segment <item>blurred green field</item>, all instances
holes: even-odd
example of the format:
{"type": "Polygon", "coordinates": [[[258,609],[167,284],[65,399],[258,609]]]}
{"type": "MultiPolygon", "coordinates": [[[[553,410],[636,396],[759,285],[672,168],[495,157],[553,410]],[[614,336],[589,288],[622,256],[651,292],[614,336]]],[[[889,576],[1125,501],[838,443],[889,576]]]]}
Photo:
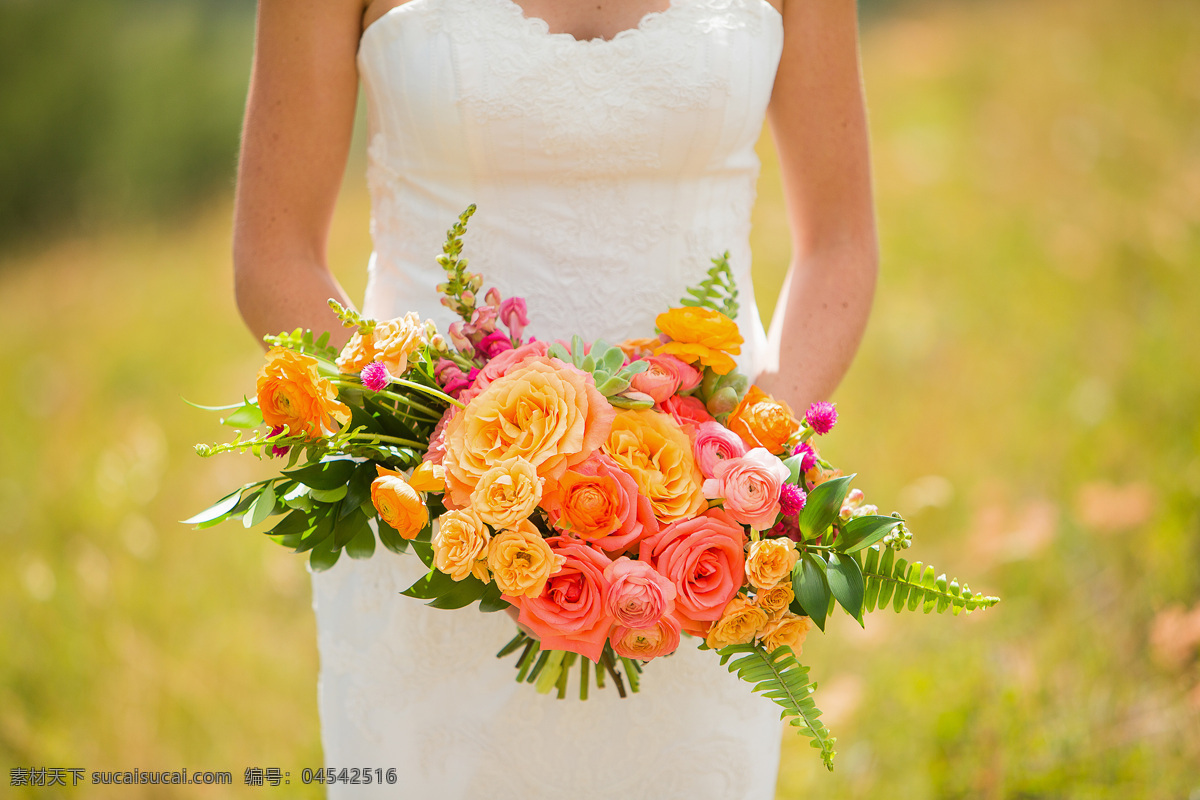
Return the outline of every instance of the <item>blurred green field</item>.
{"type": "MultiPolygon", "coordinates": [[[[799,738],[785,740],[779,798],[1200,798],[1200,78],[1200,17],[1194,4],[1175,0],[921,3],[872,22],[862,38],[884,259],[875,312],[859,358],[836,398],[842,420],[824,454],[854,471],[872,500],[908,515],[917,540],[910,554],[1005,600],[995,609],[959,619],[877,613],[862,631],[844,615],[805,648],[828,724],[839,738],[838,771],[830,776],[799,738]]],[[[200,460],[190,445],[224,436],[212,417],[180,401],[225,402],[250,386],[261,352],[236,317],[229,269],[227,200],[184,224],[122,229],[0,257],[0,368],[7,377],[0,399],[0,601],[0,765],[232,771],[236,785],[248,765],[298,771],[322,763],[315,693],[317,656],[305,561],[231,524],[196,533],[175,522],[263,467],[237,458],[200,460]]],[[[787,235],[767,139],[754,238],[760,306],[768,314],[787,262],[787,235]]],[[[364,183],[354,171],[335,220],[330,259],[353,297],[361,294],[369,249],[364,183]]],[[[154,791],[144,786],[27,792],[8,788],[4,797],[320,797],[316,788],[154,791]]]]}

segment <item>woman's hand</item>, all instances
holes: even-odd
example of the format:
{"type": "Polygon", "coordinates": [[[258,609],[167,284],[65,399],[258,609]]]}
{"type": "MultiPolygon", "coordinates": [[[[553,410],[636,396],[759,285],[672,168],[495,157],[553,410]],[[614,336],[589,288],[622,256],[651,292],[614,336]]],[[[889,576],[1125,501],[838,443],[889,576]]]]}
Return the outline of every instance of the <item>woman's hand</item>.
{"type": "Polygon", "coordinates": [[[362,0],[259,0],[255,50],[242,138],[234,220],[233,255],[237,304],[246,323],[256,337],[300,327],[332,332],[333,344],[339,346],[349,337],[326,303],[332,297],[349,306],[344,292],[327,267],[325,251],[330,222],[345,166],[351,137],[358,79],[355,61],[363,11],[362,0]]]}
{"type": "Polygon", "coordinates": [[[784,44],[768,115],[780,162],[793,254],[769,331],[771,362],[756,381],[761,388],[801,412],[812,401],[827,400],[847,371],[863,335],[874,292],[879,259],[872,195],[867,130],[859,61],[855,0],[786,0],[784,7],[784,44]]]}

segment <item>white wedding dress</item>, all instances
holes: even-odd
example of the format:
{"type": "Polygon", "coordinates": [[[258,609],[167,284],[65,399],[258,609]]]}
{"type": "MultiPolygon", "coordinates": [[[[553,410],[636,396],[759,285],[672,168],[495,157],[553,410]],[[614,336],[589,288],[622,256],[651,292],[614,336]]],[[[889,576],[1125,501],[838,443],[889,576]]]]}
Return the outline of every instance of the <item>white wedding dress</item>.
{"type": "MultiPolygon", "coordinates": [[[[415,310],[445,327],[451,320],[434,288],[444,275],[435,261],[447,229],[470,202],[479,205],[465,238],[465,254],[490,287],[527,299],[531,333],[541,340],[579,335],[613,341],[654,334],[654,318],[703,277],[712,257],[729,250],[741,294],[742,370],[752,375],[764,359],[765,338],[753,298],[748,237],[759,162],[754,152],[782,47],[782,18],[765,0],[680,0],[610,40],[578,41],[528,17],[510,0],[410,0],[374,22],[362,37],[358,60],[369,109],[369,168],[374,246],[364,311],[381,319],[415,310]]],[[[398,770],[396,785],[330,786],[329,797],[520,800],[543,798],[647,800],[767,800],[774,797],[782,726],[774,703],[759,697],[686,636],[678,653],[647,665],[640,693],[621,700],[611,685],[580,703],[574,670],[567,699],[544,696],[515,681],[514,659],[493,657],[516,630],[507,614],[434,610],[398,594],[423,574],[419,560],[380,549],[367,561],[342,558],[331,570],[311,576],[321,667],[318,695],[325,766],[398,770]]]]}

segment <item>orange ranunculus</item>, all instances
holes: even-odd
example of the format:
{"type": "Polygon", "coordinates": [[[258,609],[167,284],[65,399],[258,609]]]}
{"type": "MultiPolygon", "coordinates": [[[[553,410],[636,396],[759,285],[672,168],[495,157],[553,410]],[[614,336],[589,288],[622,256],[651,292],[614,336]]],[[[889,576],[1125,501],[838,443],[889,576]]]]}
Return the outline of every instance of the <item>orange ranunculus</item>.
{"type": "Polygon", "coordinates": [[[751,386],[745,397],[728,419],[727,425],[751,448],[762,447],[777,455],[783,452],[789,439],[799,430],[800,424],[787,404],[774,399],[755,386],[751,386]]]}
{"type": "Polygon", "coordinates": [[[335,362],[338,369],[344,373],[359,373],[364,367],[373,362],[376,356],[373,336],[364,337],[356,331],[341,351],[335,362]]]}
{"type": "Polygon", "coordinates": [[[267,360],[257,378],[257,394],[259,406],[265,423],[273,428],[286,427],[290,436],[304,432],[311,440],[337,431],[335,422],[347,423],[351,417],[348,407],[338,401],[336,389],[329,380],[319,374],[318,363],[315,358],[286,348],[274,347],[267,354],[267,360]]]}
{"type": "Polygon", "coordinates": [[[695,462],[690,438],[669,415],[651,410],[622,410],[616,414],[604,450],[620,467],[633,476],[642,495],[649,498],[657,519],[665,524],[693,517],[707,506],[702,490],[703,478],[695,462]]]}
{"type": "Polygon", "coordinates": [[[373,334],[374,359],[382,362],[393,377],[400,377],[408,370],[408,358],[424,345],[424,329],[417,312],[410,312],[403,317],[378,323],[375,327],[373,334]]]}
{"type": "Polygon", "coordinates": [[[397,531],[401,537],[407,540],[413,539],[430,522],[428,509],[418,492],[392,471],[378,468],[379,476],[371,483],[371,500],[382,521],[397,531]]]}
{"type": "Polygon", "coordinates": [[[424,461],[414,469],[408,481],[409,485],[418,492],[443,492],[445,488],[444,469],[438,464],[428,461],[424,461]]]}
{"type": "Polygon", "coordinates": [[[443,465],[445,469],[447,492],[453,505],[464,507],[471,503],[471,495],[483,474],[504,459],[520,456],[533,465],[541,478],[558,479],[568,467],[583,461],[605,441],[615,411],[597,390],[591,375],[551,357],[534,357],[492,383],[449,421],[445,429],[443,465]]]}
{"type": "Polygon", "coordinates": [[[739,354],[743,339],[735,322],[720,312],[700,307],[683,307],[672,309],[656,316],[656,326],[672,340],[656,349],[656,355],[672,355],[683,361],[711,367],[716,374],[725,375],[737,366],[730,356],[739,354]]]}

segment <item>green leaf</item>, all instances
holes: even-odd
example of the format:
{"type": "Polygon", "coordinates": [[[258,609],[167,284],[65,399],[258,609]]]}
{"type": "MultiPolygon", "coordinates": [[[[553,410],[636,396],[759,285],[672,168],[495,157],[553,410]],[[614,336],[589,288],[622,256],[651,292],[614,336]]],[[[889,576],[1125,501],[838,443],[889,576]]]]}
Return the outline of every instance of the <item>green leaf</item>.
{"type": "Polygon", "coordinates": [[[862,624],[865,586],[860,564],[851,556],[835,553],[830,553],[826,576],[830,590],[836,599],[848,613],[862,624]]]}
{"type": "Polygon", "coordinates": [[[341,550],[332,547],[331,540],[327,540],[321,546],[313,548],[310,554],[310,567],[315,572],[325,571],[334,565],[340,557],[341,550]]]}
{"type": "Polygon", "coordinates": [[[264,424],[262,413],[256,404],[245,398],[243,404],[226,417],[220,420],[221,424],[236,428],[254,428],[264,424]]]}
{"type": "Polygon", "coordinates": [[[453,578],[447,574],[433,568],[400,594],[417,599],[432,599],[451,589],[454,583],[453,578]]]}
{"type": "Polygon", "coordinates": [[[398,554],[403,554],[407,552],[408,548],[408,542],[395,530],[381,520],[378,525],[378,531],[380,542],[389,550],[398,554]]]}
{"type": "Polygon", "coordinates": [[[331,489],[325,490],[311,488],[310,495],[313,500],[324,503],[331,504],[339,502],[346,496],[348,488],[346,484],[342,484],[331,489]]]}
{"type": "Polygon", "coordinates": [[[345,516],[357,509],[370,499],[371,487],[373,481],[377,475],[377,469],[374,462],[366,461],[359,465],[347,483],[346,490],[342,503],[342,516],[345,516]]]}
{"type": "Polygon", "coordinates": [[[243,523],[246,528],[251,528],[264,522],[274,510],[276,502],[276,495],[273,484],[268,483],[259,494],[257,498],[243,519],[243,523]]]}
{"type": "Polygon", "coordinates": [[[374,553],[376,546],[375,536],[369,525],[363,524],[358,533],[346,544],[345,549],[347,555],[354,559],[365,559],[371,557],[374,553]]]}
{"type": "Polygon", "coordinates": [[[805,612],[823,632],[824,628],[831,592],[826,577],[826,566],[824,561],[811,553],[805,552],[793,571],[793,588],[795,597],[805,612]]]}
{"type": "Polygon", "coordinates": [[[180,521],[184,524],[198,526],[208,523],[215,524],[226,519],[238,504],[245,487],[242,487],[227,495],[208,508],[185,520],[180,521]]]}
{"type": "Polygon", "coordinates": [[[811,746],[819,751],[826,767],[832,772],[836,741],[820,720],[821,713],[812,698],[815,687],[808,679],[808,669],[799,663],[789,647],[781,646],[768,653],[760,644],[734,645],[718,650],[722,666],[727,664],[730,672],[736,672],[741,679],[753,684],[753,691],[767,697],[783,709],[781,717],[810,739],[811,746]]]}
{"type": "Polygon", "coordinates": [[[469,576],[462,581],[456,582],[454,588],[442,594],[426,605],[441,609],[459,609],[471,604],[482,597],[487,586],[473,576],[469,576]]]}
{"type": "Polygon", "coordinates": [[[293,510],[285,516],[271,529],[267,533],[272,536],[286,536],[304,533],[312,528],[317,520],[311,519],[309,515],[305,510],[293,510]]]}
{"type": "Polygon", "coordinates": [[[798,518],[799,527],[805,540],[813,539],[825,532],[838,517],[843,501],[849,490],[850,483],[855,476],[851,475],[830,480],[817,486],[808,494],[806,503],[798,518]]]}
{"type": "Polygon", "coordinates": [[[311,526],[303,535],[295,547],[293,552],[305,552],[313,549],[324,542],[332,536],[334,524],[333,512],[334,506],[326,506],[322,505],[312,512],[310,519],[311,526]]]}
{"type": "Polygon", "coordinates": [[[489,613],[503,610],[511,606],[509,603],[501,598],[501,589],[493,582],[489,582],[486,587],[484,592],[480,599],[480,604],[479,608],[481,612],[489,613]]]}
{"type": "Polygon", "coordinates": [[[345,458],[324,460],[315,464],[309,464],[297,469],[283,472],[289,477],[314,489],[326,491],[334,489],[339,486],[344,486],[357,467],[357,461],[345,458]]]}
{"type": "Polygon", "coordinates": [[[842,552],[851,553],[864,549],[880,541],[894,528],[902,523],[902,519],[890,516],[868,515],[851,519],[841,526],[841,533],[835,543],[835,547],[842,552]]]}
{"type": "Polygon", "coordinates": [[[350,514],[342,515],[339,511],[336,515],[336,520],[334,528],[334,547],[341,548],[348,546],[350,542],[360,535],[364,529],[369,532],[368,518],[359,507],[354,507],[350,514]]]}

